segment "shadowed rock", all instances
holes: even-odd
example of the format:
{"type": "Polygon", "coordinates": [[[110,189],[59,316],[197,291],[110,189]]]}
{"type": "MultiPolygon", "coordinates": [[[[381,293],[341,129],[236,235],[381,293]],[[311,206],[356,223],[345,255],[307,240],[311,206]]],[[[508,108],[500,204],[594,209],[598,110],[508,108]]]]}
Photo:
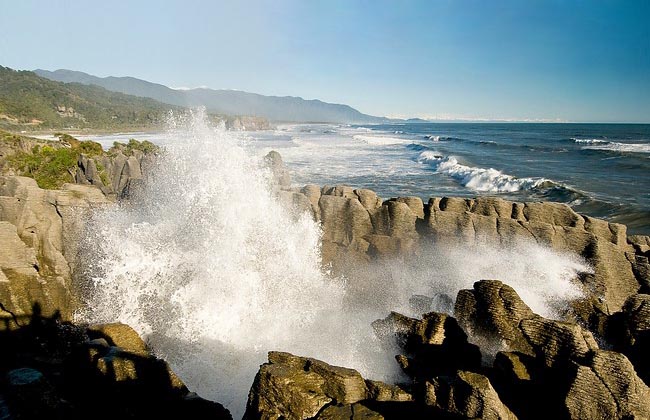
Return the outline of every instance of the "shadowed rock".
{"type": "Polygon", "coordinates": [[[512,420],[517,418],[502,402],[487,377],[476,373],[464,371],[459,371],[451,377],[443,376],[426,383],[425,403],[448,413],[467,418],[503,420],[512,420]]]}
{"type": "Polygon", "coordinates": [[[387,318],[373,322],[373,327],[377,336],[381,339],[388,342],[392,340],[407,353],[396,357],[402,369],[410,376],[418,381],[423,381],[439,375],[447,375],[452,374],[458,370],[471,369],[479,369],[481,362],[481,355],[478,347],[467,342],[467,336],[453,317],[444,314],[433,312],[424,314],[422,320],[411,318],[392,312],[387,318]]]}

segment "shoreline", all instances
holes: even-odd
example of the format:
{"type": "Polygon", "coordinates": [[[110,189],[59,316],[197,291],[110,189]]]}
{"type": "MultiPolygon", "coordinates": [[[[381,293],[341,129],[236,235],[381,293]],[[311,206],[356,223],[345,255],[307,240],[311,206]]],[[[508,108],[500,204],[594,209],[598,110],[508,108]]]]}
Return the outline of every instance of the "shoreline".
{"type": "MultiPolygon", "coordinates": [[[[397,384],[365,380],[354,366],[339,367],[313,359],[296,357],[286,353],[270,353],[255,380],[244,385],[251,390],[248,406],[248,418],[265,417],[268,412],[286,416],[305,408],[312,418],[322,410],[369,410],[390,419],[387,403],[400,414],[411,411],[430,417],[432,410],[455,415],[458,408],[444,403],[445,391],[429,391],[426,382],[438,389],[453,389],[462,380],[494,396],[480,404],[495,404],[502,413],[526,413],[526,409],[517,405],[511,388],[480,363],[481,357],[490,362],[510,357],[513,349],[519,362],[531,372],[556,372],[554,363],[575,365],[579,372],[591,371],[614,382],[619,377],[600,369],[599,362],[613,364],[631,383],[620,383],[622,389],[632,389],[612,396],[596,394],[596,401],[621,401],[643,397],[646,389],[643,360],[635,356],[636,347],[611,335],[611,326],[635,312],[627,307],[644,301],[643,293],[650,291],[649,271],[650,237],[628,236],[624,226],[577,214],[566,205],[549,202],[514,202],[492,197],[469,199],[449,197],[431,198],[426,203],[416,197],[380,198],[371,190],[341,186],[307,186],[292,189],[288,171],[277,151],[264,159],[277,185],[263,194],[251,177],[247,183],[251,196],[236,194],[229,199],[242,206],[235,222],[253,226],[263,213],[265,224],[286,223],[267,232],[266,227],[230,245],[246,252],[241,261],[249,261],[249,251],[262,254],[264,264],[288,263],[302,254],[304,231],[298,230],[295,236],[278,238],[306,214],[322,229],[319,247],[322,269],[347,278],[346,291],[352,298],[344,308],[358,315],[354,302],[372,292],[372,302],[384,302],[379,310],[396,312],[369,325],[384,340],[413,343],[402,349],[395,369],[401,368],[413,381],[397,384]],[[503,270],[516,270],[497,258],[531,261],[544,249],[581,255],[594,270],[578,267],[574,282],[584,288],[584,297],[568,299],[560,322],[550,319],[530,286],[540,280],[549,281],[547,266],[571,267],[570,262],[548,252],[530,272],[524,270],[502,282],[476,283],[471,291],[467,282],[480,279],[461,278],[462,282],[452,283],[447,272],[442,272],[445,288],[424,294],[418,289],[399,289],[402,280],[416,278],[412,268],[421,266],[428,256],[443,255],[445,250],[456,249],[462,259],[450,260],[452,266],[480,265],[485,245],[498,251],[511,250],[514,254],[487,254],[487,263],[503,265],[503,270]],[[474,340],[479,340],[482,332],[500,335],[504,324],[513,335],[500,337],[512,346],[494,355],[491,346],[476,347],[474,340]],[[617,347],[618,353],[602,351],[592,337],[597,337],[617,347]],[[479,328],[484,319],[472,316],[482,310],[497,324],[479,328]],[[275,240],[287,240],[293,251],[286,255],[278,249],[275,240]],[[539,245],[527,251],[521,241],[534,241],[539,245]],[[255,195],[262,195],[259,206],[249,206],[255,195]],[[549,341],[564,347],[560,352],[544,344],[549,341]],[[310,389],[313,380],[324,385],[310,389]],[[526,278],[537,271],[545,276],[526,278]],[[430,358],[428,351],[446,359],[430,358]],[[286,409],[286,400],[298,404],[286,409]],[[397,263],[396,271],[384,272],[397,263]],[[412,319],[406,309],[418,315],[412,319]],[[446,377],[457,378],[447,383],[446,377]]],[[[143,182],[148,170],[144,152],[127,157],[120,152],[113,156],[86,157],[80,161],[75,184],[65,184],[61,190],[40,190],[30,178],[4,176],[0,178],[2,244],[22,251],[10,261],[0,260],[8,280],[10,301],[3,298],[2,316],[7,329],[15,328],[11,323],[21,319],[21,332],[26,319],[41,325],[41,317],[53,318],[55,325],[66,325],[75,309],[76,291],[83,283],[83,274],[93,247],[74,239],[84,226],[83,214],[104,206],[122,207],[124,211],[147,205],[143,182]],[[104,178],[96,176],[97,162],[107,171],[104,178]],[[110,201],[100,190],[109,189],[116,197],[110,201]],[[131,202],[123,207],[114,205],[117,198],[131,202]],[[16,276],[6,267],[24,267],[16,276]]],[[[65,353],[65,358],[84,365],[84,372],[95,372],[108,389],[120,389],[126,379],[157,397],[172,390],[155,388],[144,373],[132,367],[132,360],[162,365],[115,339],[99,341],[84,327],[73,347],[91,353],[90,365],[75,352],[65,353]],[[101,367],[113,362],[114,371],[101,367]]],[[[237,230],[214,235],[204,229],[204,223],[219,222],[210,206],[196,208],[174,198],[175,186],[170,197],[163,194],[157,208],[166,216],[198,212],[208,218],[198,226],[182,224],[165,225],[179,242],[175,251],[182,254],[197,234],[210,244],[237,230]]],[[[267,292],[273,299],[257,296],[282,323],[274,326],[271,317],[264,328],[284,330],[296,325],[294,319],[281,318],[282,310],[272,305],[276,300],[291,305],[318,305],[318,301],[303,303],[304,293],[288,294],[289,302],[283,302],[283,291],[305,291],[306,271],[315,267],[297,266],[298,276],[288,266],[270,268],[281,279],[269,278],[270,283],[295,279],[267,292]]],[[[136,235],[123,236],[120,222],[111,225],[111,220],[129,215],[118,212],[104,221],[99,235],[89,244],[117,243],[119,248],[156,245],[157,219],[149,220],[136,235]]],[[[51,371],[29,364],[29,354],[19,359],[60,388],[54,389],[72,393],[69,400],[78,404],[79,393],[65,387],[82,383],[72,381],[61,385],[51,371]]],[[[162,287],[139,271],[132,271],[134,284],[152,286],[160,295],[160,316],[169,313],[166,302],[171,300],[162,287]]],[[[110,299],[111,305],[136,291],[128,282],[110,287],[91,289],[93,294],[117,290],[126,293],[110,299]]],[[[222,265],[229,253],[216,255],[216,263],[207,255],[215,249],[206,249],[201,264],[226,270],[222,265]]],[[[575,410],[581,402],[563,406],[565,394],[554,392],[552,410],[575,410]]],[[[153,334],[147,341],[154,349],[174,342],[175,336],[161,338],[153,334]]],[[[202,286],[201,272],[190,271],[190,277],[181,279],[180,288],[195,280],[202,286]]],[[[236,272],[227,271],[230,279],[219,277],[219,270],[211,275],[234,286],[239,284],[236,272]]],[[[53,362],[55,373],[70,377],[79,373],[53,362]]],[[[182,374],[189,387],[194,386],[192,374],[183,368],[169,377],[182,374]]],[[[218,304],[219,296],[229,302],[227,295],[213,295],[208,288],[201,295],[211,296],[210,307],[218,304]]],[[[307,293],[325,300],[328,287],[307,293]]],[[[582,387],[584,377],[577,375],[567,386],[582,387]]],[[[534,386],[556,388],[559,382],[540,383],[533,377],[534,386]]],[[[238,371],[255,372],[257,364],[238,367],[238,371]]],[[[10,364],[7,373],[23,368],[22,364],[10,364]]],[[[209,357],[223,361],[230,360],[216,352],[209,357]]],[[[173,403],[186,405],[187,393],[173,403]]],[[[244,399],[242,389],[227,391],[244,399]]],[[[181,273],[188,273],[186,264],[177,267],[181,273]]],[[[177,271],[170,271],[169,279],[177,279],[177,271]]],[[[333,330],[341,334],[341,326],[337,321],[333,330]]],[[[256,270],[248,265],[237,266],[242,270],[256,270]]],[[[249,274],[266,274],[264,267],[249,274]]],[[[204,177],[206,168],[194,168],[204,177]]],[[[320,319],[322,312],[307,313],[320,319]]],[[[332,336],[328,340],[355,338],[332,336]]],[[[181,171],[177,177],[194,176],[181,171]]],[[[424,272],[424,280],[435,274],[424,272]]]]}

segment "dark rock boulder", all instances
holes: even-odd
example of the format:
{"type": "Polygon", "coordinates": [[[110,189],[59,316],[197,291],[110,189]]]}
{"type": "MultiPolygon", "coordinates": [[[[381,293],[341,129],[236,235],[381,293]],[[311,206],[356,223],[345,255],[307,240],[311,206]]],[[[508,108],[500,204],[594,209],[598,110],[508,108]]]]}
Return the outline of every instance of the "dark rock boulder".
{"type": "Polygon", "coordinates": [[[315,359],[295,356],[287,353],[269,352],[269,362],[261,366],[250,391],[244,419],[348,419],[421,418],[423,413],[413,401],[413,396],[402,388],[377,381],[364,380],[356,370],[333,366],[315,359]]]}
{"type": "Polygon", "coordinates": [[[441,376],[426,384],[425,403],[447,413],[464,418],[480,419],[509,420],[518,419],[507,406],[505,406],[492,386],[488,378],[480,374],[466,371],[458,371],[452,376],[441,376]]]}
{"type": "Polygon", "coordinates": [[[481,355],[478,347],[467,342],[467,336],[453,317],[444,314],[433,312],[424,314],[421,320],[407,317],[394,312],[384,319],[375,321],[373,325],[376,335],[385,341],[394,340],[394,344],[402,348],[406,354],[398,355],[396,359],[404,371],[410,376],[420,382],[441,375],[449,375],[459,370],[475,370],[480,368],[481,362],[481,355]]]}
{"type": "Polygon", "coordinates": [[[609,318],[607,328],[608,332],[607,337],[615,350],[623,353],[630,359],[640,377],[645,381],[645,383],[650,385],[650,359],[647,354],[650,354],[650,295],[646,294],[638,294],[630,297],[625,303],[622,311],[613,315],[609,318]]]}
{"type": "Polygon", "coordinates": [[[351,369],[332,366],[314,359],[298,357],[287,353],[275,352],[269,352],[269,363],[261,366],[250,392],[245,415],[245,419],[303,419],[315,417],[326,405],[348,405],[366,399],[368,395],[368,390],[365,382],[359,373],[351,369]]]}
{"type": "Polygon", "coordinates": [[[569,359],[582,360],[598,349],[598,345],[590,332],[576,324],[546,319],[537,315],[523,302],[512,288],[496,280],[483,280],[475,283],[473,290],[460,290],[454,311],[460,324],[483,350],[495,353],[502,350],[519,352],[539,358],[547,367],[552,367],[557,363],[566,363],[569,359]]]}

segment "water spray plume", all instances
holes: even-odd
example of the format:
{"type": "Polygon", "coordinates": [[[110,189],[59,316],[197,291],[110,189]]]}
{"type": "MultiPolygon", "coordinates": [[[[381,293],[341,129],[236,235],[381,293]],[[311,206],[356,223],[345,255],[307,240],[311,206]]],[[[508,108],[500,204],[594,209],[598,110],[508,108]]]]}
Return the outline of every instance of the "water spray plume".
{"type": "Polygon", "coordinates": [[[142,193],[130,201],[96,211],[88,227],[83,247],[86,251],[85,308],[76,315],[81,322],[126,322],[144,336],[157,354],[167,360],[192,391],[225,404],[236,416],[241,416],[254,375],[270,350],[286,351],[357,369],[366,377],[391,381],[401,377],[393,357],[399,351],[381,346],[369,323],[393,311],[409,312],[408,302],[410,295],[444,293],[454,298],[458,290],[485,276],[508,281],[536,310],[550,312],[548,301],[563,301],[576,296],[570,279],[588,268],[578,261],[534,246],[521,250],[480,249],[484,259],[473,258],[471,264],[459,264],[459,259],[468,259],[468,251],[448,249],[408,266],[396,262],[373,266],[345,279],[325,274],[320,265],[320,226],[306,215],[294,219],[275,198],[271,186],[271,176],[261,158],[248,150],[243,138],[207,123],[204,110],[171,119],[169,136],[173,137],[148,175],[142,193]],[[512,263],[497,266],[486,262],[504,258],[512,263]],[[530,257],[544,251],[543,258],[530,257]]]}

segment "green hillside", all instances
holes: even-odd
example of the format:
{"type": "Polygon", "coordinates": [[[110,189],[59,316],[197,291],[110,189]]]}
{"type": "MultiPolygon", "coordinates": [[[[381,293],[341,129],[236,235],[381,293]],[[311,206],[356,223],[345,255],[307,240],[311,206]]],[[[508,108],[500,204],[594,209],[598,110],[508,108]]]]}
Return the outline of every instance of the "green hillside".
{"type": "Polygon", "coordinates": [[[97,86],[57,82],[43,78],[30,71],[18,71],[0,66],[0,128],[11,130],[41,130],[55,128],[81,129],[85,128],[100,129],[129,129],[155,127],[163,123],[169,110],[180,108],[153,100],[110,91],[97,86]]]}

